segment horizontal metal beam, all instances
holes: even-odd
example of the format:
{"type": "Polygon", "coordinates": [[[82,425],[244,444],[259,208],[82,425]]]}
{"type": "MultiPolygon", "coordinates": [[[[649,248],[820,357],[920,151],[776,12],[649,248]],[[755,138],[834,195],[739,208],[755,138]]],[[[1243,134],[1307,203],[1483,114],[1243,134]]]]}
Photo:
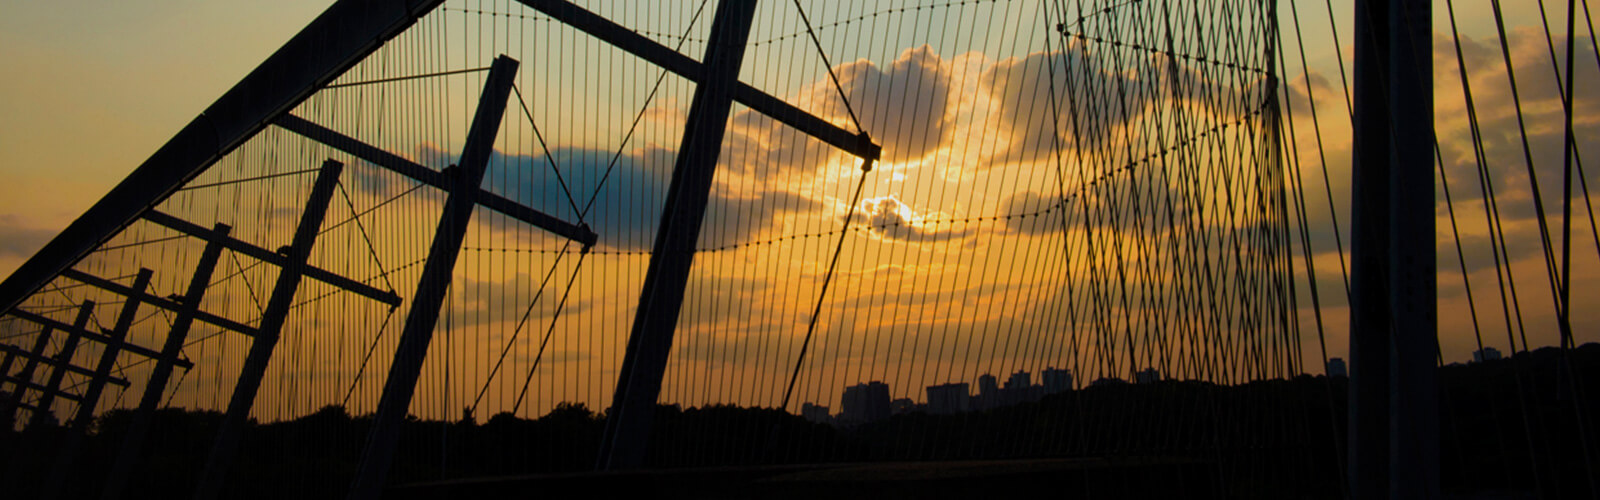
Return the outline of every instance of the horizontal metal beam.
{"type": "MultiPolygon", "coordinates": [[[[450,180],[442,173],[291,114],[286,113],[275,122],[277,126],[357,157],[368,162],[404,175],[424,184],[440,189],[450,190],[450,180]]],[[[575,225],[536,210],[491,192],[480,189],[476,197],[478,204],[534,226],[580,243],[587,248],[597,242],[597,235],[586,225],[575,225]]]]}
{"type": "MultiPolygon", "coordinates": [[[[79,281],[123,296],[136,298],[141,301],[171,311],[179,311],[183,306],[175,301],[142,292],[138,292],[133,289],[102,278],[86,274],[75,270],[70,269],[62,273],[63,277],[79,281]]],[[[257,332],[256,328],[235,321],[202,311],[195,311],[195,319],[222,328],[251,336],[255,336],[257,332]]],[[[120,343],[124,348],[132,344],[120,343]]],[[[146,357],[156,357],[154,354],[146,357]]]]}
{"type": "MultiPolygon", "coordinates": [[[[144,214],[144,220],[208,241],[215,241],[225,248],[280,267],[289,264],[288,258],[273,251],[262,248],[226,235],[219,235],[213,230],[155,210],[151,210],[144,214]]],[[[363,283],[314,266],[306,265],[302,268],[304,276],[308,277],[391,306],[399,305],[401,298],[392,291],[385,291],[363,283]]],[[[198,315],[196,319],[213,323],[198,315]]]]}
{"type": "MultiPolygon", "coordinates": [[[[47,386],[35,383],[31,381],[25,381],[14,377],[4,376],[0,380],[13,383],[19,387],[36,391],[44,391],[48,389],[47,386]]],[[[79,395],[73,394],[57,390],[55,397],[81,403],[83,398],[79,395]]]]}
{"type": "MultiPolygon", "coordinates": [[[[97,376],[93,370],[69,364],[63,366],[57,363],[53,358],[46,356],[36,356],[26,350],[16,346],[8,345],[0,345],[0,351],[4,351],[26,359],[30,359],[42,364],[58,367],[73,373],[89,376],[97,376]]],[[[117,377],[108,377],[107,381],[112,384],[128,388],[129,384],[127,380],[117,377]]],[[[3,379],[16,382],[21,379],[6,374],[3,379]]]]}
{"type": "MultiPolygon", "coordinates": [[[[84,338],[107,345],[113,344],[114,340],[108,336],[77,328],[63,322],[19,309],[14,309],[8,313],[19,318],[53,328],[68,333],[75,331],[84,338]]],[[[161,357],[159,352],[130,343],[123,342],[115,344],[125,351],[154,359],[161,357]]],[[[174,360],[174,364],[186,368],[193,368],[193,363],[183,360],[174,360]]]]}
{"type": "Polygon", "coordinates": [[[199,174],[267,126],[275,117],[287,112],[416,22],[418,18],[437,7],[443,0],[339,0],[322,13],[207,108],[6,279],[0,283],[0,312],[8,311],[98,247],[199,174]]]}
{"type": "MultiPolygon", "coordinates": [[[[517,0],[522,4],[539,11],[558,21],[577,29],[692,81],[700,82],[705,70],[700,62],[618,24],[564,0],[517,0]]],[[[732,91],[732,99],[756,111],[841,150],[866,160],[878,160],[881,154],[881,147],[871,141],[865,132],[852,133],[743,82],[735,82],[732,91]]]]}

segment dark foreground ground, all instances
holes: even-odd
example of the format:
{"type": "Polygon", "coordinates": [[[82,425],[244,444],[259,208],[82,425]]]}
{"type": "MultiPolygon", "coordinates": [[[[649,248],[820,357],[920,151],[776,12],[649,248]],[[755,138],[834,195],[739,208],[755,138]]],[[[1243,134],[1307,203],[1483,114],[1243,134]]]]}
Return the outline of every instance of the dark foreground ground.
{"type": "MultiPolygon", "coordinates": [[[[779,410],[725,406],[658,410],[646,473],[592,474],[604,417],[580,405],[563,405],[535,420],[500,414],[486,420],[410,421],[405,428],[389,494],[401,498],[523,498],[554,492],[603,497],[647,489],[665,497],[808,498],[823,500],[875,497],[963,498],[1012,491],[1047,491],[1074,498],[1343,498],[1345,380],[1304,376],[1232,386],[1180,381],[1145,384],[1104,384],[993,410],[952,415],[905,414],[872,424],[845,428],[813,423],[779,410]]],[[[1600,477],[1596,395],[1600,395],[1600,345],[1589,344],[1564,353],[1550,348],[1499,361],[1441,367],[1442,484],[1454,498],[1593,498],[1593,481],[1600,477]]],[[[250,426],[225,498],[341,498],[350,483],[371,418],[328,407],[303,418],[250,426]]],[[[212,441],[220,414],[172,409],[160,411],[126,498],[180,498],[190,496],[212,441]]],[[[34,498],[66,431],[41,425],[22,433],[0,432],[0,498],[34,498]]],[[[68,486],[68,498],[95,498],[130,421],[128,412],[111,411],[96,422],[68,486]]]]}
{"type": "Polygon", "coordinates": [[[1041,498],[1152,498],[1185,499],[1223,498],[1207,465],[1196,461],[1130,458],[1114,460],[1094,459],[1046,459],[975,461],[858,463],[815,465],[786,465],[655,470],[629,473],[571,473],[440,481],[397,485],[387,492],[387,498],[404,499],[487,498],[530,498],[547,495],[612,498],[644,492],[656,498],[816,499],[835,500],[901,498],[938,499],[974,499],[1037,496],[1041,498]]]}

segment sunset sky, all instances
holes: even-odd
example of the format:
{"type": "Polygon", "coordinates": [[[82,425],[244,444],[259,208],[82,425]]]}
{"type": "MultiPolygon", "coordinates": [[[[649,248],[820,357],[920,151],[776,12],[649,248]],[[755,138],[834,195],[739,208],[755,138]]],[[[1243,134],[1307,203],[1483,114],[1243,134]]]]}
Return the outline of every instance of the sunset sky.
{"type": "MultiPolygon", "coordinates": [[[[850,237],[825,308],[813,354],[826,366],[807,367],[798,397],[834,405],[843,386],[864,380],[890,381],[896,397],[922,399],[922,386],[1064,365],[1071,355],[1010,360],[1011,346],[1055,338],[1029,317],[1064,301],[1058,275],[1083,263],[1057,257],[1063,240],[1050,207],[1062,192],[1054,161],[1083,166],[1114,159],[1095,152],[1102,144],[1055,129],[1043,102],[1050,82],[1033,78],[1055,61],[1101,63],[1097,46],[1046,41],[1041,4],[1018,0],[991,5],[935,9],[842,24],[873,10],[806,4],[845,93],[886,156],[867,178],[860,205],[848,207],[859,163],[736,105],[700,249],[723,248],[808,233],[805,245],[777,243],[700,253],[663,400],[775,405],[793,362],[793,339],[803,334],[844,213],[873,228],[850,237]],[[980,219],[1044,211],[1030,221],[980,219]],[[1000,332],[962,344],[971,330],[1000,332]],[[968,362],[964,350],[991,361],[968,362]]],[[[463,252],[450,302],[435,346],[416,412],[455,416],[486,386],[488,408],[510,409],[564,285],[578,281],[531,385],[534,414],[564,399],[605,407],[656,226],[650,201],[664,189],[693,86],[672,76],[642,114],[639,136],[621,141],[660,71],[568,31],[541,40],[550,21],[478,15],[483,10],[535,15],[512,2],[449,2],[417,27],[443,34],[412,37],[343,81],[484,66],[499,51],[523,60],[517,91],[531,111],[510,104],[487,188],[569,220],[576,219],[564,194],[552,190],[545,156],[531,129],[538,127],[580,206],[594,193],[598,202],[587,218],[602,242],[575,275],[573,256],[552,260],[561,242],[480,209],[463,252]],[[488,382],[488,373],[545,275],[556,276],[521,331],[505,372],[488,382]],[[617,173],[598,191],[599,176],[619,150],[617,173]],[[465,370],[444,370],[437,360],[452,360],[465,370]]],[[[325,8],[327,1],[23,2],[0,0],[0,62],[13,75],[0,82],[0,272],[9,274],[229,87],[325,8]]],[[[1299,0],[1299,33],[1286,1],[1278,8],[1285,46],[1294,161],[1303,179],[1329,356],[1345,355],[1347,314],[1330,216],[1337,214],[1348,250],[1349,123],[1337,61],[1351,51],[1350,6],[1335,5],[1341,47],[1333,42],[1323,0],[1299,0]],[[1323,191],[1321,163],[1326,162],[1334,206],[1323,191]],[[1304,66],[1295,35],[1304,36],[1304,66]]],[[[1457,8],[1463,45],[1531,345],[1555,344],[1555,324],[1510,91],[1488,2],[1467,1],[1457,8]]],[[[453,162],[482,73],[379,93],[359,87],[326,90],[297,112],[434,167],[453,162]],[[397,117],[424,130],[395,132],[370,124],[397,117]],[[383,102],[415,103],[386,112],[383,102]]],[[[1509,350],[1447,11],[1436,1],[1434,58],[1436,126],[1485,344],[1509,350]]],[[[788,2],[763,2],[741,79],[853,131],[833,83],[806,37],[788,2]]],[[[1563,113],[1538,12],[1519,4],[1507,13],[1509,41],[1534,160],[1547,206],[1559,207],[1563,113]]],[[[378,384],[352,382],[352,362],[384,324],[384,308],[340,298],[351,338],[286,340],[279,358],[314,360],[274,374],[325,374],[301,395],[285,377],[280,416],[337,401],[351,385],[369,409],[378,384]]],[[[331,230],[318,248],[346,248],[316,258],[350,276],[369,277],[363,231],[406,250],[376,250],[378,265],[389,270],[422,254],[434,223],[385,230],[443,200],[436,191],[401,199],[365,226],[331,230]]],[[[1442,192],[1438,208],[1440,338],[1445,362],[1468,359],[1477,345],[1442,192]]],[[[1573,325],[1578,342],[1596,341],[1600,314],[1600,257],[1579,197],[1573,222],[1573,325]]],[[[1577,44],[1575,126],[1582,155],[1600,156],[1600,61],[1580,19],[1577,44]]],[[[299,201],[233,200],[231,192],[185,194],[168,205],[266,225],[235,233],[263,237],[293,221],[274,212],[299,201]]],[[[328,154],[279,130],[213,168],[301,170],[328,154]],[[259,166],[254,158],[270,158],[297,166],[259,166]]],[[[649,13],[608,5],[592,7],[670,47],[698,3],[683,2],[649,13]]],[[[181,401],[205,407],[222,398],[242,343],[187,355],[216,362],[181,401]]],[[[356,208],[400,194],[411,185],[391,174],[355,172],[349,197],[356,208]]],[[[1299,303],[1303,371],[1321,373],[1311,305],[1303,294],[1299,303]]],[[[1167,68],[1159,57],[1124,67],[1100,68],[1106,78],[1148,83],[1167,68]]],[[[1131,370],[1199,347],[1156,347],[1128,338],[1131,370]]],[[[1091,116],[1111,129],[1174,112],[1136,107],[1091,116]]],[[[220,293],[234,303],[215,307],[251,317],[241,305],[272,275],[252,271],[258,281],[220,293]]],[[[1248,117],[1193,99],[1178,105],[1220,123],[1248,117]]],[[[1196,79],[1220,95],[1253,96],[1252,81],[1196,79]]],[[[1296,233],[1292,261],[1302,294],[1307,286],[1296,233]]],[[[1564,26],[1565,2],[1550,2],[1551,23],[1564,26]]],[[[326,327],[339,321],[308,313],[299,319],[326,327]]],[[[705,46],[690,40],[681,50],[698,59],[705,46]]],[[[247,177],[218,170],[198,180],[247,177]]],[[[350,215],[337,199],[330,221],[350,215]]],[[[710,8],[692,31],[703,39],[710,8]]],[[[291,194],[305,189],[294,181],[275,187],[291,194]]],[[[394,287],[408,297],[410,284],[398,277],[394,287]]],[[[311,283],[304,298],[330,290],[311,283]]],[[[174,264],[194,256],[176,249],[174,264]]]]}

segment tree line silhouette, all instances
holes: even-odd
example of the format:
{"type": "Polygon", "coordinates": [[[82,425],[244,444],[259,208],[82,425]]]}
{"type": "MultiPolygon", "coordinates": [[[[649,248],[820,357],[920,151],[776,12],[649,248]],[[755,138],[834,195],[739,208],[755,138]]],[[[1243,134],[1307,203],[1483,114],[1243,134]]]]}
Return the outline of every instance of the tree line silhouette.
{"type": "MultiPolygon", "coordinates": [[[[1185,464],[1179,472],[1198,478],[1172,490],[1196,496],[1341,498],[1346,379],[1304,375],[1230,386],[1192,381],[1097,385],[993,410],[946,415],[913,412],[850,428],[818,424],[777,409],[719,405],[695,408],[659,407],[647,461],[657,467],[738,467],[847,462],[899,462],[1041,458],[1140,459],[1185,464]]],[[[1442,482],[1447,492],[1545,493],[1547,497],[1585,496],[1596,473],[1596,388],[1584,385],[1600,379],[1600,344],[1588,344],[1564,351],[1550,347],[1497,360],[1441,367],[1442,482]]],[[[401,482],[470,478],[583,473],[593,468],[605,417],[580,403],[563,403],[539,418],[525,419],[504,412],[481,422],[468,416],[455,421],[408,420],[392,477],[401,482]]],[[[242,456],[230,474],[229,498],[329,498],[342,496],[355,469],[371,418],[329,405],[309,415],[281,422],[253,423],[246,432],[242,456]]],[[[216,411],[159,410],[128,497],[185,496],[194,485],[222,415],[216,411]]],[[[55,449],[67,429],[36,425],[23,432],[0,432],[0,444],[9,458],[5,480],[26,498],[55,461],[55,449]]],[[[99,475],[109,468],[132,418],[130,410],[110,410],[96,420],[76,467],[78,480],[69,484],[69,497],[97,496],[99,475]]]]}

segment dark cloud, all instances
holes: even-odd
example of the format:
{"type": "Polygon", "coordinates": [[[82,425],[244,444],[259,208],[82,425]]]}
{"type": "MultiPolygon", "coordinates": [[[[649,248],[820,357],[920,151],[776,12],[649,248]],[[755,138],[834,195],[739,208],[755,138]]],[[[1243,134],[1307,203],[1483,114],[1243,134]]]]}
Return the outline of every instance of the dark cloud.
{"type": "MultiPolygon", "coordinates": [[[[1514,95],[1505,66],[1505,57],[1497,39],[1476,40],[1464,34],[1461,38],[1461,55],[1465,62],[1479,126],[1484,159],[1503,220],[1522,220],[1537,217],[1533,207],[1533,181],[1527,167],[1530,153],[1540,190],[1547,204],[1560,197],[1565,145],[1564,110],[1560,91],[1562,84],[1551,58],[1551,41],[1557,56],[1566,53],[1566,39],[1547,39],[1543,32],[1533,27],[1520,27],[1508,33],[1511,58],[1517,84],[1514,95]],[[1524,129],[1527,135],[1527,147],[1523,142],[1524,129]]],[[[1439,142],[1452,196],[1457,203],[1479,200],[1485,195],[1478,172],[1480,164],[1471,134],[1454,44],[1445,34],[1435,34],[1435,70],[1437,119],[1441,126],[1439,142]]],[[[1576,97],[1574,107],[1577,146],[1580,151],[1600,151],[1600,135],[1583,133],[1600,113],[1600,66],[1579,64],[1575,67],[1576,97]]],[[[1595,47],[1587,42],[1574,46],[1576,60],[1595,60],[1595,47]]]]}
{"type": "MultiPolygon", "coordinates": [[[[949,138],[951,129],[948,125],[952,115],[948,113],[951,78],[945,62],[928,44],[905,50],[884,70],[866,60],[841,65],[835,69],[846,95],[860,118],[863,128],[884,146],[885,161],[907,161],[925,156],[949,138]]],[[[820,90],[825,93],[835,89],[820,90]]]]}
{"type": "Polygon", "coordinates": [[[28,227],[24,227],[18,217],[13,214],[0,214],[0,256],[30,257],[55,235],[54,231],[28,227]]]}
{"type": "MultiPolygon", "coordinates": [[[[1460,236],[1460,247],[1466,263],[1466,269],[1470,273],[1495,266],[1499,248],[1488,234],[1465,234],[1460,236]]],[[[1505,251],[1512,263],[1543,252],[1543,245],[1536,224],[1531,223],[1515,226],[1505,226],[1505,251]]],[[[1436,254],[1439,258],[1438,268],[1441,273],[1458,274],[1461,268],[1456,251],[1456,242],[1448,227],[1438,227],[1440,235],[1436,245],[1436,254]]],[[[1507,255],[1499,255],[1500,264],[1505,266],[1507,255]]]]}
{"type": "MultiPolygon", "coordinates": [[[[811,83],[796,100],[799,106],[848,130],[855,130],[849,114],[839,97],[841,88],[865,131],[884,148],[882,159],[889,162],[911,161],[926,156],[948,142],[952,134],[951,75],[947,62],[926,45],[905,50],[884,69],[865,59],[840,65],[833,69],[839,80],[838,88],[827,78],[811,83]]],[[[833,148],[757,112],[746,110],[735,113],[729,133],[729,144],[725,149],[725,166],[739,173],[766,176],[805,172],[820,166],[841,153],[833,148]]]]}
{"type": "Polygon", "coordinates": [[[1144,93],[1133,91],[1148,60],[1140,58],[1116,60],[1113,52],[1102,54],[1090,51],[1081,44],[1074,44],[1063,50],[1033,53],[1021,58],[1010,58],[997,62],[980,75],[980,88],[996,101],[999,124],[1011,137],[1008,149],[996,156],[995,161],[1026,161],[1041,158],[1057,148],[1096,148],[1116,135],[1116,129],[1145,109],[1144,93]]]}
{"type": "MultiPolygon", "coordinates": [[[[797,98],[799,104],[815,114],[848,130],[855,130],[849,114],[852,109],[869,135],[883,147],[883,159],[887,162],[904,162],[928,155],[950,138],[950,79],[949,62],[945,61],[926,44],[902,51],[886,69],[864,59],[834,67],[834,74],[838,76],[838,87],[828,78],[811,83],[797,98]],[[848,110],[838,98],[841,87],[850,104],[848,110]]],[[[831,147],[808,138],[754,111],[742,111],[734,116],[734,144],[739,144],[739,139],[760,144],[754,151],[780,168],[815,167],[829,154],[831,147]],[[813,159],[809,166],[794,159],[813,159]]]]}
{"type": "MultiPolygon", "coordinates": [[[[647,148],[620,155],[614,152],[573,147],[560,147],[551,150],[550,155],[506,155],[497,151],[491,161],[484,183],[485,189],[565,221],[578,222],[580,218],[599,235],[599,245],[627,250],[648,250],[653,244],[676,156],[674,152],[658,148],[647,148]],[[552,159],[559,170],[549,167],[552,159]]],[[[763,190],[752,193],[738,193],[723,184],[713,186],[701,231],[700,248],[727,246],[749,241],[788,214],[815,212],[823,207],[820,203],[793,192],[778,190],[763,190]]],[[[504,218],[484,219],[501,230],[511,230],[521,224],[504,218]]],[[[453,156],[446,156],[447,163],[455,161],[453,156]]]]}

